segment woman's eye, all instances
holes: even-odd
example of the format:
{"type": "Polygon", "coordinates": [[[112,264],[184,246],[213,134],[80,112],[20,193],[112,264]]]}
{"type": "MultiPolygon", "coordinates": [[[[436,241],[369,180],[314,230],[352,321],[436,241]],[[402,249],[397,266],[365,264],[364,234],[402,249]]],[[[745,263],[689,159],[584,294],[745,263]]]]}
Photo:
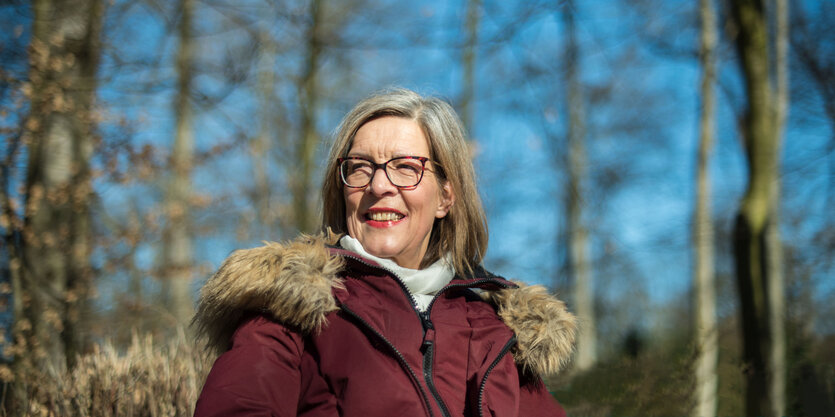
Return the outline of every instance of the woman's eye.
{"type": "Polygon", "coordinates": [[[353,173],[356,172],[360,172],[364,173],[369,171],[371,170],[371,166],[369,163],[365,162],[356,162],[352,164],[351,164],[349,168],[349,171],[353,173]]]}
{"type": "Polygon", "coordinates": [[[420,170],[420,165],[409,162],[402,162],[395,165],[396,169],[400,171],[409,172],[419,172],[420,170]]]}

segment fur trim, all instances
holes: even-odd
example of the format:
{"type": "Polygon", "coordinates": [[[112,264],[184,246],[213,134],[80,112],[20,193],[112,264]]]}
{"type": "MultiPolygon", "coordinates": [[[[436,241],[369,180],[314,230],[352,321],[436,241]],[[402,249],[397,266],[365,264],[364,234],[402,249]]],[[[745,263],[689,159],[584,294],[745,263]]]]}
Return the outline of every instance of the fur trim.
{"type": "Polygon", "coordinates": [[[567,311],[563,302],[548,294],[546,288],[540,285],[529,286],[515,281],[519,288],[496,291],[486,293],[487,298],[498,307],[498,313],[501,318],[517,335],[517,343],[514,353],[516,363],[522,365],[525,371],[533,372],[538,375],[549,375],[557,373],[568,361],[573,351],[577,322],[575,316],[567,311]]]}
{"type": "MultiPolygon", "coordinates": [[[[304,334],[319,332],[327,324],[326,315],[339,309],[332,294],[332,288],[343,286],[337,275],[343,265],[342,257],[330,255],[325,243],[334,244],[340,237],[328,231],[327,235],[305,236],[284,244],[271,242],[262,247],[234,252],[207,282],[201,291],[196,315],[192,322],[196,328],[198,336],[204,339],[209,347],[220,353],[229,349],[232,336],[245,314],[253,312],[267,313],[275,320],[292,327],[304,334]]],[[[541,375],[554,374],[567,362],[573,350],[576,320],[566,309],[564,303],[549,295],[543,286],[526,286],[517,282],[520,287],[496,291],[484,291],[483,296],[497,307],[499,316],[516,333],[517,341],[514,358],[525,370],[541,375]]]]}
{"type": "Polygon", "coordinates": [[[226,259],[220,268],[207,282],[201,291],[196,314],[192,322],[196,328],[198,336],[204,339],[208,346],[220,353],[230,348],[231,337],[246,313],[257,312],[266,313],[276,320],[293,327],[306,334],[317,332],[326,324],[326,315],[338,309],[331,291],[334,286],[341,286],[341,280],[336,276],[342,265],[342,258],[330,256],[325,244],[335,242],[339,238],[328,231],[328,235],[304,236],[283,245],[269,241],[264,246],[252,249],[236,251],[226,259]]]}

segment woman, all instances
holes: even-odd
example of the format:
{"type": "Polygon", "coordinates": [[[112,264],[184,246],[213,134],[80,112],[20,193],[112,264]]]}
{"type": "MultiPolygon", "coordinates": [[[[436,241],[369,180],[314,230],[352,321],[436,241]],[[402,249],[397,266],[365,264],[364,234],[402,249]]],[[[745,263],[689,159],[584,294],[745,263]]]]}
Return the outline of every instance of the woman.
{"type": "Polygon", "coordinates": [[[219,353],[197,403],[196,415],[351,416],[552,416],[565,414],[547,391],[540,376],[557,372],[572,352],[575,318],[541,287],[525,287],[489,273],[479,266],[487,246],[487,230],[461,123],[449,105],[437,98],[425,98],[407,90],[396,90],[367,98],[344,118],[329,157],[323,189],[323,235],[233,253],[203,288],[195,321],[200,332],[219,353]]]}

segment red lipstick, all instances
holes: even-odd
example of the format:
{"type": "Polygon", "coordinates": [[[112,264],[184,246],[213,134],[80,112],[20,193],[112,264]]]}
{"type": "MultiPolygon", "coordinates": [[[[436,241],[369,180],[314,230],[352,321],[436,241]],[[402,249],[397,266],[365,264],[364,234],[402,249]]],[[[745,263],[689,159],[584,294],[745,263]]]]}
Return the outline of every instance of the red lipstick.
{"type": "Polygon", "coordinates": [[[365,221],[365,223],[372,227],[379,228],[384,228],[391,227],[399,223],[407,217],[400,211],[391,208],[379,207],[375,207],[368,210],[363,217],[365,221]]]}

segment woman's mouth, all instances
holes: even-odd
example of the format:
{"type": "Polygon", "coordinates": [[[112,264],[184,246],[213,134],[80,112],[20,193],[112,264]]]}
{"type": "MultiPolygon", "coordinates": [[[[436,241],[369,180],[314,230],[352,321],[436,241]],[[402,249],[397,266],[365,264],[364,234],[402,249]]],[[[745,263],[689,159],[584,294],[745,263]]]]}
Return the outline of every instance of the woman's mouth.
{"type": "Polygon", "coordinates": [[[404,217],[403,215],[397,213],[391,212],[373,212],[371,213],[367,213],[366,216],[367,219],[377,221],[395,221],[400,219],[404,217]]]}
{"type": "Polygon", "coordinates": [[[367,224],[371,226],[380,228],[393,226],[406,217],[406,216],[399,212],[386,210],[384,211],[370,211],[365,214],[366,225],[367,224]]]}

